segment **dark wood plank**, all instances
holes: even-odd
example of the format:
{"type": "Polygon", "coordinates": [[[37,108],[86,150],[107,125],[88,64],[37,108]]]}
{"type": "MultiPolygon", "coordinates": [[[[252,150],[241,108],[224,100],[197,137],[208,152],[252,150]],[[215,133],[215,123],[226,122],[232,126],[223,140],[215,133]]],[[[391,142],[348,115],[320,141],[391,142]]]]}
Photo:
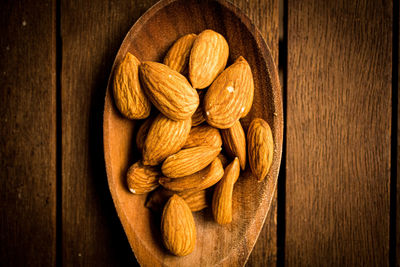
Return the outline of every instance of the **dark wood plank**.
{"type": "Polygon", "coordinates": [[[65,266],[125,266],[136,262],[115,211],[108,187],[104,164],[102,137],[102,114],[107,81],[115,55],[127,32],[139,16],[156,1],[97,1],[93,2],[74,0],[62,0],[61,6],[62,64],[62,197],[62,223],[62,258],[65,266]]]}
{"type": "Polygon", "coordinates": [[[391,70],[392,1],[300,1],[290,0],[288,8],[288,77],[287,102],[286,195],[286,217],[285,262],[288,266],[298,265],[311,266],[387,266],[389,259],[389,204],[391,125],[391,70]]]}
{"type": "MultiPolygon", "coordinates": [[[[279,51],[278,47],[279,37],[279,1],[277,0],[268,1],[264,0],[251,1],[237,0],[232,0],[232,3],[241,9],[251,20],[257,26],[271,50],[275,63],[278,64],[278,59],[279,51]]],[[[276,192],[274,198],[271,204],[270,210],[262,230],[250,256],[247,263],[248,266],[275,266],[277,258],[277,194],[276,192]]]]}
{"type": "MultiPolygon", "coordinates": [[[[393,73],[393,86],[396,86],[396,81],[398,87],[393,89],[397,91],[397,154],[397,168],[396,195],[396,216],[395,220],[396,224],[395,228],[396,234],[394,245],[395,243],[396,247],[393,250],[395,254],[393,258],[395,262],[395,266],[400,266],[400,104],[400,93],[399,95],[400,82],[399,78],[400,74],[400,56],[399,52],[400,48],[399,38],[400,34],[400,26],[399,28],[400,20],[400,7],[399,2],[394,1],[394,17],[393,19],[398,21],[394,21],[395,24],[393,30],[394,45],[397,45],[397,51],[394,51],[395,47],[393,47],[394,52],[392,56],[396,57],[397,55],[397,59],[394,57],[393,61],[396,65],[396,59],[397,61],[397,66],[394,66],[393,70],[396,71],[397,69],[397,76],[395,78],[396,73],[393,73]],[[397,36],[395,35],[397,31],[397,36]],[[397,81],[394,79],[397,78],[397,81]]],[[[396,92],[393,90],[393,97],[396,97],[396,92]]],[[[394,109],[393,112],[396,112],[394,109]]]]}
{"type": "Polygon", "coordinates": [[[0,266],[50,266],[55,265],[56,259],[56,94],[55,1],[28,1],[3,1],[0,10],[0,120],[0,266]]]}

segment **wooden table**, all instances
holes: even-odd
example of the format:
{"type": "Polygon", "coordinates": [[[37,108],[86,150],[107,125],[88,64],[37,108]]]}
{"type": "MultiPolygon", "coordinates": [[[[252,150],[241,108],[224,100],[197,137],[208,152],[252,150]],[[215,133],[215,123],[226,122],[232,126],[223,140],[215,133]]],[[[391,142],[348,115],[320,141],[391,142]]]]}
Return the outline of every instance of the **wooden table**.
{"type": "MultiPolygon", "coordinates": [[[[285,144],[277,194],[261,234],[248,262],[248,266],[282,265],[295,266],[399,266],[400,245],[400,185],[398,152],[399,148],[398,70],[399,61],[399,1],[357,1],[289,0],[281,3],[277,0],[232,0],[258,26],[281,69],[285,112],[285,144]],[[278,20],[282,3],[283,21],[278,20]]],[[[102,148],[102,113],[106,84],[114,57],[126,33],[136,20],[156,1],[152,0],[90,1],[71,0],[45,1],[27,0],[23,1],[7,0],[0,5],[0,211],[0,266],[128,266],[136,263],[116,214],[107,185],[102,148]]]]}

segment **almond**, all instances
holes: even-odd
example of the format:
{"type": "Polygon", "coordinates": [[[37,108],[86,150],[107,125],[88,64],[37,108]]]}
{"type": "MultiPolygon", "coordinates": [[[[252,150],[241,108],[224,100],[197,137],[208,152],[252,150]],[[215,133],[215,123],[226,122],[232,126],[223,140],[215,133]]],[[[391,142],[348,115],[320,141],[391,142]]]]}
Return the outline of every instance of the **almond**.
{"type": "Polygon", "coordinates": [[[161,225],[161,231],[163,239],[163,243],[168,250],[175,255],[180,256],[184,256],[190,254],[194,250],[196,241],[196,230],[193,216],[191,211],[188,205],[182,198],[175,194],[168,201],[164,208],[162,216],[161,225]]]}
{"type": "Polygon", "coordinates": [[[128,52],[123,60],[116,70],[113,82],[113,93],[116,105],[122,115],[130,119],[143,119],[149,116],[151,108],[151,104],[141,87],[139,79],[138,70],[140,62],[135,56],[128,52]]]}
{"type": "Polygon", "coordinates": [[[140,151],[142,154],[144,143],[145,141],[149,130],[151,125],[154,120],[154,117],[150,117],[143,122],[139,128],[139,129],[136,136],[136,144],[138,151],[140,151]]]}
{"type": "Polygon", "coordinates": [[[147,193],[153,190],[159,186],[158,180],[160,173],[156,167],[143,165],[139,162],[134,163],[128,170],[127,175],[127,184],[130,191],[135,194],[142,194],[147,193]]]}
{"type": "Polygon", "coordinates": [[[221,135],[218,129],[215,128],[208,125],[199,125],[201,126],[193,127],[191,130],[188,137],[186,142],[183,148],[189,148],[199,146],[204,146],[221,147],[222,143],[221,135]]]}
{"type": "Polygon", "coordinates": [[[232,197],[234,185],[240,174],[240,170],[239,161],[237,156],[232,163],[227,166],[223,177],[220,181],[216,186],[213,194],[212,205],[212,211],[215,221],[220,224],[226,224],[231,223],[232,219],[232,197]]]}
{"type": "Polygon", "coordinates": [[[170,119],[166,117],[162,114],[159,114],[154,120],[149,130],[144,144],[143,151],[143,164],[148,165],[157,165],[164,161],[167,157],[179,151],[185,143],[189,134],[191,127],[191,119],[180,121],[175,121],[170,119]]]}
{"type": "Polygon", "coordinates": [[[194,114],[192,116],[192,126],[196,126],[201,124],[201,123],[205,122],[205,118],[203,114],[204,108],[203,110],[203,105],[205,93],[207,91],[203,90],[199,90],[196,92],[198,92],[200,103],[194,114]]]}
{"type": "Polygon", "coordinates": [[[190,55],[189,66],[189,77],[193,87],[197,89],[202,89],[208,87],[223,70],[225,68],[229,54],[229,47],[227,42],[221,34],[211,30],[205,30],[200,33],[194,42],[190,55]]]}
{"type": "Polygon", "coordinates": [[[163,174],[168,177],[173,178],[179,178],[190,175],[204,168],[212,162],[217,156],[222,149],[208,146],[199,146],[197,147],[183,149],[176,153],[168,157],[163,163],[161,169],[163,174]]]}
{"type": "Polygon", "coordinates": [[[161,177],[158,182],[165,188],[170,190],[179,192],[187,190],[196,191],[202,190],[210,187],[217,183],[222,177],[224,173],[224,170],[221,162],[219,158],[215,158],[211,164],[205,168],[193,174],[180,178],[175,178],[161,177]]]}
{"type": "Polygon", "coordinates": [[[172,120],[185,120],[191,117],[196,110],[199,104],[199,97],[196,91],[191,86],[184,76],[165,65],[160,63],[146,61],[142,63],[139,67],[140,76],[146,92],[152,103],[157,107],[159,111],[172,120]]]}
{"type": "Polygon", "coordinates": [[[252,173],[257,177],[258,181],[263,181],[267,174],[269,170],[272,163],[274,147],[273,141],[273,137],[271,129],[267,122],[260,118],[255,118],[251,123],[248,129],[247,135],[248,151],[249,163],[252,173]]]}
{"type": "Polygon", "coordinates": [[[236,121],[231,128],[221,130],[221,134],[223,139],[224,147],[229,156],[234,157],[238,157],[242,171],[245,169],[246,159],[246,139],[244,131],[241,125],[240,121],[236,121]]]}
{"type": "Polygon", "coordinates": [[[199,211],[207,207],[206,190],[194,191],[174,192],[161,187],[159,187],[154,191],[150,193],[147,199],[145,206],[155,212],[161,212],[165,204],[172,195],[177,194],[185,200],[192,212],[199,211]]]}
{"type": "Polygon", "coordinates": [[[241,116],[241,118],[245,117],[250,111],[253,104],[254,92],[254,81],[252,76],[251,74],[251,78],[249,83],[249,87],[248,87],[246,100],[244,106],[244,111],[241,116]]]}
{"type": "Polygon", "coordinates": [[[176,41],[169,50],[166,55],[164,59],[164,64],[168,66],[172,69],[182,74],[187,73],[190,53],[193,44],[197,36],[198,35],[191,33],[193,34],[188,34],[183,36],[176,41]]]}
{"type": "Polygon", "coordinates": [[[201,190],[199,191],[187,191],[179,193],[179,196],[183,198],[188,205],[191,211],[194,212],[202,210],[208,207],[207,202],[207,197],[206,190],[201,190]]]}
{"type": "Polygon", "coordinates": [[[204,101],[204,110],[207,123],[217,128],[224,129],[232,127],[235,122],[243,115],[247,107],[249,89],[253,80],[251,70],[249,65],[243,57],[239,57],[234,63],[220,74],[207,91],[204,101]]]}

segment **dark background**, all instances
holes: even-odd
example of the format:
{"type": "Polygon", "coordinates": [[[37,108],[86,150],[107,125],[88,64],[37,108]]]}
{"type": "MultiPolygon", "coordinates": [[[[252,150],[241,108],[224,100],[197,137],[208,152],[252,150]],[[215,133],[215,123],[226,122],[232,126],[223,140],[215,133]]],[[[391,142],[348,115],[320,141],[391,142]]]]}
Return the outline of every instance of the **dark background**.
{"type": "MultiPolygon", "coordinates": [[[[277,193],[263,229],[248,262],[248,266],[282,265],[295,266],[399,266],[400,250],[400,186],[398,150],[398,129],[399,2],[395,1],[261,0],[232,0],[259,28],[279,65],[283,90],[285,121],[284,151],[277,193]]],[[[136,263],[115,211],[107,185],[102,148],[102,113],[107,80],[115,55],[126,33],[137,19],[157,1],[141,0],[101,1],[61,0],[53,1],[8,0],[0,2],[0,266],[124,266],[136,263]]]]}

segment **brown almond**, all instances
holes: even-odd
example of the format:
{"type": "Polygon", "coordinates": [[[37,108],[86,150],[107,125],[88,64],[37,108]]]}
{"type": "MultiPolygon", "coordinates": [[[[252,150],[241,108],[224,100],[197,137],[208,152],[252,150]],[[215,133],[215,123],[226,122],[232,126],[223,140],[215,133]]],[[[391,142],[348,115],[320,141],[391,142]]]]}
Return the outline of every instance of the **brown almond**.
{"type": "Polygon", "coordinates": [[[242,171],[245,169],[246,159],[246,139],[244,131],[239,120],[234,123],[234,125],[230,128],[221,130],[222,140],[223,138],[224,147],[228,155],[232,157],[238,157],[242,171]]]}
{"type": "Polygon", "coordinates": [[[191,127],[191,119],[184,120],[180,121],[175,121],[170,119],[166,117],[162,114],[159,114],[154,120],[149,130],[144,144],[143,151],[143,164],[148,165],[157,165],[161,163],[169,156],[179,151],[185,143],[189,134],[191,127]]]}
{"type": "Polygon", "coordinates": [[[117,68],[114,76],[113,85],[113,93],[116,105],[122,115],[130,119],[143,119],[149,116],[151,108],[151,104],[141,87],[139,79],[138,70],[140,62],[135,56],[128,52],[123,60],[117,68]]]}
{"type": "Polygon", "coordinates": [[[237,156],[232,163],[227,166],[225,170],[224,176],[216,186],[213,194],[212,205],[212,211],[215,221],[220,224],[226,224],[231,223],[232,219],[232,197],[234,185],[240,174],[240,170],[239,161],[237,156]]]}
{"type": "Polygon", "coordinates": [[[192,126],[197,126],[206,121],[203,113],[204,109],[203,108],[204,98],[206,91],[204,90],[197,90],[199,97],[200,104],[199,105],[195,112],[192,116],[192,126]]]}
{"type": "Polygon", "coordinates": [[[221,135],[218,129],[215,128],[205,124],[206,125],[201,125],[196,127],[192,127],[191,132],[190,130],[189,136],[183,148],[189,148],[199,146],[205,146],[220,147],[222,146],[222,142],[221,135]]]}
{"type": "Polygon", "coordinates": [[[139,128],[139,129],[136,136],[136,144],[138,151],[140,151],[142,154],[144,143],[145,141],[149,130],[151,125],[154,120],[154,117],[150,117],[143,122],[139,128]]]}
{"type": "Polygon", "coordinates": [[[160,173],[157,167],[149,166],[142,165],[141,162],[136,162],[128,169],[127,176],[127,184],[130,192],[137,194],[142,194],[147,193],[153,190],[159,186],[158,180],[160,173]]]}
{"type": "Polygon", "coordinates": [[[142,63],[139,67],[140,77],[149,98],[153,104],[157,107],[159,111],[172,120],[185,120],[191,117],[196,110],[199,104],[199,97],[196,91],[191,86],[185,77],[176,71],[161,63],[151,62],[147,61],[142,63]]]}
{"type": "Polygon", "coordinates": [[[247,135],[248,151],[249,163],[252,173],[257,177],[258,181],[263,181],[267,174],[269,170],[272,163],[274,147],[273,141],[273,137],[271,129],[267,122],[260,118],[255,118],[251,123],[248,129],[247,135]]]}
{"type": "Polygon", "coordinates": [[[172,69],[182,74],[187,73],[188,71],[188,65],[190,53],[193,44],[197,36],[198,35],[191,33],[193,34],[188,34],[183,36],[176,41],[169,50],[166,55],[164,59],[164,64],[168,66],[172,69]]]}
{"type": "Polygon", "coordinates": [[[221,162],[219,158],[215,158],[211,164],[205,168],[193,174],[180,178],[175,178],[161,177],[158,182],[165,188],[170,190],[179,192],[187,190],[196,191],[202,190],[210,187],[217,183],[222,177],[224,173],[224,170],[221,162]]]}
{"type": "Polygon", "coordinates": [[[208,146],[199,146],[197,147],[183,149],[176,153],[168,157],[163,163],[161,169],[164,175],[170,178],[179,178],[193,174],[201,170],[210,164],[217,156],[220,152],[221,148],[212,147],[208,146]]]}
{"type": "Polygon", "coordinates": [[[196,241],[196,229],[194,219],[191,211],[188,205],[182,198],[175,194],[168,201],[164,208],[162,216],[161,225],[161,231],[163,239],[163,243],[168,250],[175,255],[180,256],[184,256],[190,254],[194,250],[196,241]]]}
{"type": "Polygon", "coordinates": [[[190,191],[180,192],[178,195],[183,198],[188,205],[192,212],[200,211],[208,207],[207,200],[206,190],[201,190],[199,191],[190,191]]]}
{"type": "Polygon", "coordinates": [[[168,190],[162,187],[160,187],[155,190],[149,194],[148,198],[147,198],[145,206],[155,212],[162,212],[164,205],[173,194],[177,194],[185,200],[192,212],[199,211],[207,207],[208,206],[206,198],[206,190],[194,191],[190,191],[176,192],[168,190]]]}
{"type": "Polygon", "coordinates": [[[245,107],[248,102],[248,89],[251,85],[253,79],[250,67],[246,60],[242,57],[239,57],[234,63],[220,74],[207,91],[204,101],[204,112],[207,123],[216,128],[225,129],[232,127],[235,122],[240,118],[245,111],[246,107],[245,107]]]}
{"type": "Polygon", "coordinates": [[[229,54],[229,47],[224,37],[220,34],[212,30],[205,30],[200,33],[194,42],[190,55],[189,66],[189,77],[193,88],[200,89],[208,87],[214,80],[225,68],[229,54]]]}

